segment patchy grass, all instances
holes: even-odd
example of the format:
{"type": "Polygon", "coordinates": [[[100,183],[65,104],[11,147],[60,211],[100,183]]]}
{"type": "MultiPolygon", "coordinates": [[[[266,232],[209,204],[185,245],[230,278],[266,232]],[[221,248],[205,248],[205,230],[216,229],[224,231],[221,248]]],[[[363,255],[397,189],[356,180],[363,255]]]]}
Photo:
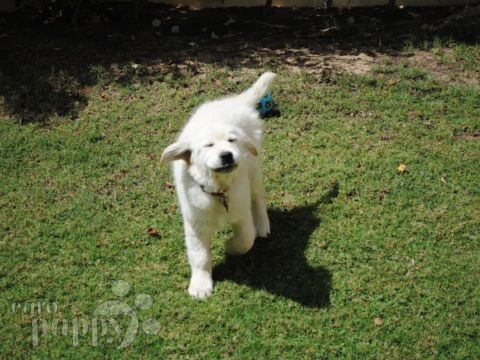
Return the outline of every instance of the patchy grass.
{"type": "MultiPolygon", "coordinates": [[[[92,63],[88,75],[96,78],[82,92],[83,106],[70,113],[46,111],[49,121],[20,125],[5,107],[0,124],[0,254],[1,358],[90,358],[97,357],[142,358],[229,358],[480,358],[480,289],[477,285],[480,264],[479,223],[480,94],[477,87],[465,82],[447,83],[429,68],[413,67],[407,59],[389,58],[364,75],[330,72],[291,71],[286,67],[271,65],[267,54],[263,57],[265,68],[228,67],[206,63],[201,73],[189,71],[153,73],[141,64],[134,70],[129,63],[118,70],[92,63]],[[215,292],[207,301],[194,301],[186,294],[189,272],[184,249],[182,226],[169,171],[158,166],[162,149],[173,140],[192,110],[203,101],[231,92],[242,91],[267,67],[280,75],[273,94],[282,115],[265,120],[264,168],[272,228],[272,238],[258,241],[251,253],[239,258],[225,258],[222,243],[230,233],[221,232],[213,244],[215,292]],[[105,334],[99,330],[97,347],[92,345],[92,322],[95,310],[103,302],[121,298],[135,309],[141,324],[148,318],[159,320],[160,330],[149,336],[140,329],[131,346],[116,350],[129,324],[117,316],[119,335],[110,322],[105,334]],[[87,319],[89,327],[73,346],[72,320],[87,319]],[[57,304],[57,311],[33,313],[22,305],[34,303],[57,304]],[[110,288],[118,278],[131,284],[129,293],[119,298],[110,288]],[[154,304],[144,311],[134,307],[137,294],[150,294],[154,304]],[[34,324],[42,324],[41,318],[51,327],[33,347],[34,324]],[[68,335],[52,334],[53,319],[68,320],[68,335]],[[146,234],[149,226],[159,229],[157,238],[146,234]],[[398,173],[398,164],[407,164],[408,172],[398,173]]],[[[461,58],[467,71],[478,72],[478,46],[457,44],[450,48],[435,45],[430,53],[445,63],[461,58]]],[[[79,91],[65,78],[71,88],[62,91],[79,91]]],[[[48,100],[55,102],[56,91],[48,100]]]]}

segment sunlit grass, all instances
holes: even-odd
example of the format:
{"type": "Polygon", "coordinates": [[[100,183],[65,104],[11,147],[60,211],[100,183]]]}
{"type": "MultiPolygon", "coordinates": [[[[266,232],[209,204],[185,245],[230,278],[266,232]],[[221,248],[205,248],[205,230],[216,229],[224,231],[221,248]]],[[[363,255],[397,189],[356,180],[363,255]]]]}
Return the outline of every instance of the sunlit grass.
{"type": "MultiPolygon", "coordinates": [[[[184,249],[182,225],[168,169],[158,167],[161,152],[175,137],[192,110],[204,100],[245,89],[257,75],[251,71],[229,70],[211,65],[206,75],[159,76],[148,81],[127,69],[120,75],[98,67],[91,69],[97,82],[89,88],[88,101],[75,118],[53,114],[47,123],[18,124],[14,119],[0,121],[0,242],[1,357],[68,358],[118,357],[129,358],[234,358],[479,358],[480,289],[477,285],[480,262],[479,227],[479,164],[480,92],[471,86],[442,83],[426,70],[387,62],[367,76],[331,75],[326,83],[318,76],[279,69],[274,96],[282,115],[265,120],[264,170],[273,234],[243,259],[225,259],[222,243],[229,232],[219,234],[213,246],[217,281],[213,296],[204,302],[191,300],[186,293],[189,271],[184,249]],[[118,278],[128,282],[132,290],[122,299],[133,307],[137,293],[149,294],[154,300],[152,308],[137,312],[139,319],[156,318],[162,326],[156,336],[139,332],[131,346],[116,351],[120,336],[111,343],[101,336],[98,346],[92,346],[91,333],[81,336],[75,348],[71,336],[45,334],[35,348],[32,344],[32,320],[39,316],[10,309],[12,305],[40,301],[59,304],[59,312],[39,314],[50,323],[54,319],[93,318],[94,309],[104,301],[118,299],[110,287],[118,278]],[[148,227],[158,228],[159,237],[148,236],[148,227]],[[398,173],[398,164],[407,164],[408,172],[398,173]]],[[[478,49],[458,46],[453,53],[473,65],[478,49]]]]}

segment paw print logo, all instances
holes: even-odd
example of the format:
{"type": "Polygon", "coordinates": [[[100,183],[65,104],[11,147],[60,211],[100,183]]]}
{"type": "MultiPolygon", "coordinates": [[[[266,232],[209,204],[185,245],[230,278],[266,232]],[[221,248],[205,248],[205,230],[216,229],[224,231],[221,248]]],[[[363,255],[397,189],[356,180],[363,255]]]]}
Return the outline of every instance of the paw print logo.
{"type": "MultiPolygon", "coordinates": [[[[106,335],[109,323],[118,336],[122,337],[123,330],[114,317],[122,316],[129,317],[130,321],[121,342],[117,347],[117,349],[125,348],[133,342],[139,331],[140,324],[135,310],[127,303],[121,300],[110,300],[101,304],[94,310],[93,315],[100,317],[102,326],[101,335],[106,335]]],[[[112,285],[111,289],[114,295],[120,298],[124,297],[130,292],[130,286],[128,282],[121,280],[117,280],[112,285]]],[[[154,335],[158,333],[160,329],[160,323],[155,318],[147,318],[141,325],[143,332],[149,335],[154,335]]],[[[153,300],[151,296],[147,294],[138,294],[135,299],[135,308],[139,310],[148,310],[153,305],[153,300]]],[[[114,339],[108,336],[107,342],[112,343],[114,339]]]]}

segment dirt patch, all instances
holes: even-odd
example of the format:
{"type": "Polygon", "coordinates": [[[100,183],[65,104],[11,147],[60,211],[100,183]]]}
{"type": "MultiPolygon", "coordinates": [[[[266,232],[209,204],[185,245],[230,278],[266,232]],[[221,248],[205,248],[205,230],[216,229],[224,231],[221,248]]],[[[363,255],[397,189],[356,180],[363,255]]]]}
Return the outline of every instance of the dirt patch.
{"type": "Polygon", "coordinates": [[[327,60],[333,67],[344,71],[350,73],[354,74],[361,75],[369,73],[372,67],[377,62],[377,57],[368,55],[364,53],[361,53],[357,55],[336,55],[330,56],[327,60]]]}
{"type": "Polygon", "coordinates": [[[480,141],[480,134],[472,134],[474,135],[462,134],[464,135],[460,135],[456,136],[456,139],[463,140],[476,141],[480,141]]]}
{"type": "Polygon", "coordinates": [[[428,51],[415,51],[404,58],[404,61],[410,66],[416,67],[424,70],[438,80],[442,82],[448,83],[465,84],[476,87],[480,85],[478,74],[473,71],[465,69],[462,63],[461,59],[457,59],[452,50],[447,48],[436,49],[428,51]]]}

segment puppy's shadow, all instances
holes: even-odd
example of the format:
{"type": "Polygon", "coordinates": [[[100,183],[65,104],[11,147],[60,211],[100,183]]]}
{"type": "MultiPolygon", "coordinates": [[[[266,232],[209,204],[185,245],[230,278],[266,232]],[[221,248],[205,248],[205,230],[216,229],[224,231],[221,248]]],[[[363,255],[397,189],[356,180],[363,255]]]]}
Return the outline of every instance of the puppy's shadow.
{"type": "MultiPolygon", "coordinates": [[[[280,296],[291,299],[303,305],[310,307],[326,307],[330,304],[331,274],[325,267],[312,267],[306,262],[305,253],[310,235],[320,225],[320,220],[317,215],[319,205],[313,204],[288,210],[276,209],[269,211],[272,233],[267,239],[257,239],[253,248],[246,254],[242,256],[227,256],[223,263],[216,266],[213,271],[214,279],[218,281],[231,281],[267,291],[280,296]]],[[[324,203],[331,202],[338,193],[338,185],[334,185],[333,189],[318,202],[324,203]]]]}

